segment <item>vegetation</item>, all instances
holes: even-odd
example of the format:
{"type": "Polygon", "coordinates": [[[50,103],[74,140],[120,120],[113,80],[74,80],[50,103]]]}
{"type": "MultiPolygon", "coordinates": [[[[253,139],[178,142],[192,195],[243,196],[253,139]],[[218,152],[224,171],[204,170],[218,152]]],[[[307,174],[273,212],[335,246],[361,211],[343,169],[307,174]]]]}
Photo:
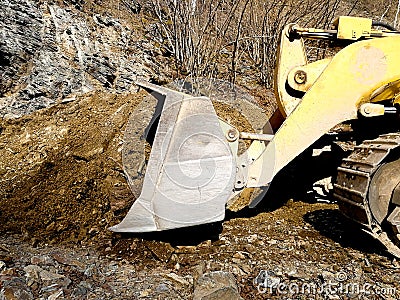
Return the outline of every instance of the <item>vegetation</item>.
{"type": "MultiPolygon", "coordinates": [[[[110,15],[132,21],[136,26],[139,20],[147,35],[166,57],[171,57],[174,64],[174,76],[182,78],[187,77],[215,77],[235,82],[238,76],[268,87],[272,86],[276,51],[281,30],[287,23],[299,23],[303,26],[327,28],[337,15],[349,15],[370,17],[378,21],[385,21],[396,27],[399,22],[399,8],[400,0],[295,0],[270,0],[266,1],[256,0],[116,0],[110,1],[98,0],[94,2],[81,0],[69,0],[97,13],[110,15]]],[[[326,55],[326,43],[313,43],[307,48],[312,56],[326,55]]]]}
{"type": "Polygon", "coordinates": [[[148,13],[156,18],[149,28],[149,34],[160,46],[165,53],[174,57],[176,68],[180,75],[187,75],[195,77],[223,77],[235,83],[237,74],[246,73],[257,81],[269,87],[271,86],[275,55],[280,33],[284,25],[294,22],[300,22],[305,26],[312,26],[325,27],[333,20],[342,0],[274,0],[270,1],[248,0],[185,0],[181,1],[171,0],[151,0],[146,2],[146,9],[148,13]]]}

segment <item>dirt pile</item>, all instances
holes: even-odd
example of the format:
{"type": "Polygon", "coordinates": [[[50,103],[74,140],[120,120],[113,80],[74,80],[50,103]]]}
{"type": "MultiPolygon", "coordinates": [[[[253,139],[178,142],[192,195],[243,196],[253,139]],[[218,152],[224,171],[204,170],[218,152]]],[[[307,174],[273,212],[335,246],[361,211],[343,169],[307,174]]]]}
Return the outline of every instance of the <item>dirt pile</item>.
{"type": "Polygon", "coordinates": [[[60,104],[16,120],[1,120],[0,150],[1,162],[0,198],[3,200],[0,217],[2,222],[1,232],[11,231],[25,234],[31,238],[49,242],[74,242],[95,239],[99,233],[106,234],[105,230],[122,213],[126,212],[133,200],[132,196],[125,180],[121,164],[121,151],[124,127],[131,112],[144,94],[116,95],[101,93],[92,93],[80,97],[72,103],[60,104]]]}

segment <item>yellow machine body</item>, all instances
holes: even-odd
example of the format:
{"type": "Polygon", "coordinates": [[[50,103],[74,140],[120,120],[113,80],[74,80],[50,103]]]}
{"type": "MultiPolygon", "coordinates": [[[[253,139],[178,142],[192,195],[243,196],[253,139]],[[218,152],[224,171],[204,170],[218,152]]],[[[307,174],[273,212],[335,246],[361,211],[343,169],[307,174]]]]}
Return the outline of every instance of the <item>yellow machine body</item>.
{"type": "Polygon", "coordinates": [[[371,102],[378,103],[382,101],[394,99],[394,104],[398,102],[400,70],[400,36],[391,36],[360,41],[351,44],[340,51],[331,59],[326,59],[303,65],[305,55],[302,41],[290,41],[286,33],[291,27],[287,27],[284,31],[280,46],[280,55],[276,73],[276,96],[281,114],[286,118],[260,157],[249,168],[249,186],[257,186],[269,184],[275,175],[287,164],[333,127],[344,121],[357,118],[362,104],[371,102]],[[295,97],[301,92],[306,93],[301,97],[295,97]]]}

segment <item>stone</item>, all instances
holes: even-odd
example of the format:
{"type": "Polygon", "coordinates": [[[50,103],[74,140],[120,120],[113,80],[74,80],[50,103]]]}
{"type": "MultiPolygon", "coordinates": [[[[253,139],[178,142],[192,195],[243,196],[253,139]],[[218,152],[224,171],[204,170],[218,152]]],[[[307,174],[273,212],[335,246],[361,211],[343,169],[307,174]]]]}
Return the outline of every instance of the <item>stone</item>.
{"type": "Polygon", "coordinates": [[[252,234],[254,235],[250,235],[247,239],[250,244],[251,244],[258,240],[258,238],[257,234],[252,234]]]}
{"type": "Polygon", "coordinates": [[[95,265],[96,264],[92,264],[90,265],[85,269],[84,274],[85,276],[89,277],[93,276],[94,272],[96,272],[95,265]]]}
{"type": "Polygon", "coordinates": [[[34,282],[40,283],[40,272],[44,270],[43,269],[36,265],[29,265],[23,268],[23,269],[26,274],[25,275],[27,279],[27,285],[29,286],[33,285],[34,282]]]}
{"type": "Polygon", "coordinates": [[[166,274],[165,277],[174,281],[180,284],[181,285],[186,286],[184,285],[188,285],[190,284],[187,280],[180,276],[174,273],[168,273],[170,274],[166,274]]]}
{"type": "Polygon", "coordinates": [[[169,243],[158,242],[154,241],[147,241],[144,243],[154,256],[161,261],[166,262],[168,262],[175,250],[169,243]]]}
{"type": "Polygon", "coordinates": [[[0,262],[0,271],[1,271],[6,268],[6,266],[5,262],[1,261],[0,262]]]}
{"type": "Polygon", "coordinates": [[[3,287],[0,291],[0,300],[33,300],[34,298],[33,294],[27,286],[22,278],[15,278],[12,280],[8,281],[4,283],[3,287]]]}
{"type": "Polygon", "coordinates": [[[156,287],[155,291],[158,293],[168,293],[170,290],[167,284],[163,283],[161,283],[156,287]]]}
{"type": "Polygon", "coordinates": [[[233,258],[240,259],[238,260],[242,260],[246,259],[245,255],[241,252],[236,252],[233,256],[233,258]]]}
{"type": "Polygon", "coordinates": [[[65,276],[60,274],[55,273],[47,271],[48,270],[41,270],[39,274],[40,275],[40,279],[44,281],[51,281],[59,279],[61,279],[65,278],[65,276]]]}
{"type": "Polygon", "coordinates": [[[254,280],[255,285],[265,288],[275,288],[280,284],[281,280],[275,273],[275,272],[267,270],[261,270],[257,276],[254,280]]]}
{"type": "Polygon", "coordinates": [[[196,253],[197,249],[196,246],[177,246],[175,252],[179,254],[192,254],[196,253]]]}
{"type": "Polygon", "coordinates": [[[195,280],[198,280],[203,274],[205,270],[205,264],[204,262],[200,262],[200,263],[192,268],[192,273],[195,280]]]}
{"type": "Polygon", "coordinates": [[[56,282],[55,284],[51,284],[47,286],[42,287],[41,290],[42,293],[51,292],[52,292],[56,291],[59,287],[59,286],[56,282]]]}
{"type": "Polygon", "coordinates": [[[64,292],[62,291],[64,290],[60,289],[59,290],[51,294],[47,299],[48,300],[53,300],[62,299],[63,297],[64,292]]]}
{"type": "Polygon", "coordinates": [[[41,290],[46,291],[54,291],[60,287],[67,287],[71,282],[71,280],[63,275],[48,271],[36,265],[29,265],[23,268],[26,273],[27,281],[27,285],[32,285],[35,283],[40,283],[44,285],[41,290]]]}
{"type": "Polygon", "coordinates": [[[328,271],[322,271],[322,272],[319,276],[321,279],[322,277],[323,282],[327,282],[331,281],[332,282],[336,280],[337,278],[336,279],[336,274],[328,271]]]}
{"type": "Polygon", "coordinates": [[[215,271],[213,272],[206,273],[200,277],[195,285],[195,291],[194,289],[193,300],[238,300],[242,299],[239,292],[235,277],[231,273],[222,271],[215,271]]]}
{"type": "Polygon", "coordinates": [[[31,264],[34,265],[50,265],[54,264],[54,261],[50,257],[46,255],[47,256],[35,256],[31,257],[31,264]]]}
{"type": "Polygon", "coordinates": [[[140,296],[138,297],[147,297],[151,294],[152,290],[151,289],[147,289],[145,290],[144,290],[140,292],[140,296]]]}
{"type": "Polygon", "coordinates": [[[80,298],[88,294],[88,293],[92,288],[91,284],[86,281],[81,281],[74,290],[73,292],[73,296],[77,297],[81,297],[80,298]]]}
{"type": "Polygon", "coordinates": [[[208,240],[204,241],[197,246],[197,248],[202,249],[207,249],[211,247],[211,240],[208,240]]]}
{"type": "Polygon", "coordinates": [[[237,262],[235,262],[237,265],[244,273],[249,274],[253,271],[251,267],[246,263],[240,260],[237,262]]]}
{"type": "Polygon", "coordinates": [[[17,276],[18,274],[16,270],[17,269],[11,268],[7,268],[3,269],[0,273],[0,276],[17,276]]]}
{"type": "Polygon", "coordinates": [[[84,268],[85,266],[84,264],[79,261],[78,260],[67,257],[66,256],[59,253],[53,253],[51,257],[61,264],[73,266],[80,268],[84,268]]]}
{"type": "Polygon", "coordinates": [[[257,252],[257,248],[255,246],[251,245],[246,245],[244,246],[245,248],[249,253],[253,254],[257,252]]]}

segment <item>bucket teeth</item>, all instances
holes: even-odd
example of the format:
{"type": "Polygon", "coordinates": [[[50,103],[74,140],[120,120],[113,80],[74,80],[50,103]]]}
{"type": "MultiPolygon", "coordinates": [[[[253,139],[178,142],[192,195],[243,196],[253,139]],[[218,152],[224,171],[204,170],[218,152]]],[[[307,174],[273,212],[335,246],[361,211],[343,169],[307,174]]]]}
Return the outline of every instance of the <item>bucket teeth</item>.
{"type": "Polygon", "coordinates": [[[145,176],[141,194],[135,202],[122,222],[109,229],[116,232],[140,232],[157,231],[209,223],[223,220],[225,213],[225,204],[232,193],[236,171],[236,165],[235,158],[220,126],[219,121],[210,99],[206,97],[193,97],[189,95],[146,83],[142,85],[166,96],[163,109],[152,148],[145,176]]]}

